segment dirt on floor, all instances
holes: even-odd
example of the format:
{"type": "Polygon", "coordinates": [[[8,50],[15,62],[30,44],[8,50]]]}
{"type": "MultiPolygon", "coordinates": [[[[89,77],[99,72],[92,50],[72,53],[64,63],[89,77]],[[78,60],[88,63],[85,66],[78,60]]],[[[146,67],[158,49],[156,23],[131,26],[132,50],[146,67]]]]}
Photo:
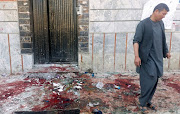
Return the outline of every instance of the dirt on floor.
{"type": "MultiPolygon", "coordinates": [[[[139,76],[135,74],[101,73],[102,74],[86,73],[78,73],[80,72],[73,73],[69,73],[62,73],[28,73],[19,75],[15,75],[7,76],[1,75],[0,80],[0,114],[11,114],[16,111],[39,111],[65,109],[80,109],[81,114],[90,114],[94,111],[98,111],[104,114],[114,114],[139,113],[139,111],[135,101],[140,95],[139,76]],[[44,78],[49,76],[51,78],[44,78]]],[[[159,79],[158,87],[152,101],[155,106],[156,104],[158,111],[149,110],[149,113],[160,114],[168,113],[176,114],[180,113],[180,73],[166,73],[163,77],[159,79]]]]}

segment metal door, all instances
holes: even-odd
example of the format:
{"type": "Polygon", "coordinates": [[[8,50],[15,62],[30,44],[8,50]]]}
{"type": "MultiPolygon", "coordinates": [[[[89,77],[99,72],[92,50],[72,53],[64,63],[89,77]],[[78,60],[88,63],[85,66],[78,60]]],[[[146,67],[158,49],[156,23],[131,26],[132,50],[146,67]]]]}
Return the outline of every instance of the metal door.
{"type": "Polygon", "coordinates": [[[48,10],[47,3],[48,3],[47,0],[33,0],[33,23],[34,21],[33,25],[34,35],[33,34],[34,40],[33,39],[34,49],[34,59],[35,63],[40,63],[38,64],[47,63],[49,62],[49,35],[48,30],[49,32],[48,28],[49,24],[48,26],[48,15],[47,8],[48,10]]]}
{"type": "Polygon", "coordinates": [[[78,48],[77,29],[76,0],[33,0],[33,7],[34,27],[34,43],[35,63],[54,63],[58,62],[63,63],[77,63],[78,59],[78,48]]]}

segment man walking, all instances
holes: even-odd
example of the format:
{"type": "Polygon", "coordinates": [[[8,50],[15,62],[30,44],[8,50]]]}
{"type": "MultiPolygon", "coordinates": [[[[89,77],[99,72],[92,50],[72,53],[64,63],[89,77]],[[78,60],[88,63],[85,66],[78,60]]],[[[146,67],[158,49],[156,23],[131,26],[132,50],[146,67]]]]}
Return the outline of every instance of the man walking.
{"type": "Polygon", "coordinates": [[[136,70],[140,75],[140,80],[141,94],[139,98],[139,107],[143,113],[147,113],[147,107],[156,110],[156,108],[151,102],[151,100],[155,92],[158,81],[158,77],[159,79],[163,74],[163,57],[166,58],[167,56],[168,60],[171,56],[169,52],[168,53],[168,48],[166,42],[165,31],[164,24],[162,20],[165,16],[169,10],[168,6],[164,3],[160,3],[155,7],[153,12],[151,16],[141,21],[137,26],[135,34],[133,41],[134,52],[135,56],[134,62],[137,68],[136,70]]]}

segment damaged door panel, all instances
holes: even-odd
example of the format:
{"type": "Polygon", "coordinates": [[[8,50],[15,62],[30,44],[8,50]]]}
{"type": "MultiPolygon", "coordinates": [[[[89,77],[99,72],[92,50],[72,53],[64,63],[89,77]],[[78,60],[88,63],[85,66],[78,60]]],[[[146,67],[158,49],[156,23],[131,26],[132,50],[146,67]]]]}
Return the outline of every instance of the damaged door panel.
{"type": "Polygon", "coordinates": [[[49,29],[50,37],[50,53],[51,57],[50,61],[53,62],[73,62],[77,61],[77,25],[76,7],[76,0],[49,0],[49,15],[50,31],[49,29]]]}
{"type": "Polygon", "coordinates": [[[48,1],[46,0],[33,0],[33,22],[34,22],[33,24],[34,28],[33,26],[34,32],[34,39],[33,44],[34,42],[34,59],[35,63],[40,63],[40,64],[49,62],[49,41],[48,24],[48,18],[47,5],[48,1]]]}
{"type": "Polygon", "coordinates": [[[78,59],[78,49],[77,28],[77,21],[76,4],[76,0],[33,0],[33,5],[34,25],[34,39],[35,63],[65,63],[77,63],[78,59]]]}

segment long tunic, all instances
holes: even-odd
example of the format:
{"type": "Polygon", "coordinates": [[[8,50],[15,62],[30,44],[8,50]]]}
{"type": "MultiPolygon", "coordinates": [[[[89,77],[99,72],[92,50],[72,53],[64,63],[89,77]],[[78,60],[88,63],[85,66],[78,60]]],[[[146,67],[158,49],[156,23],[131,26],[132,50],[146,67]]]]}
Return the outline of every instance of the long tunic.
{"type": "Polygon", "coordinates": [[[149,58],[147,59],[151,59],[154,63],[153,62],[150,68],[151,68],[150,72],[151,71],[150,75],[155,76],[161,77],[163,74],[163,49],[162,44],[163,46],[162,41],[162,30],[159,22],[155,22],[151,21],[152,22],[153,36],[154,36],[153,39],[153,44],[151,49],[149,58]]]}

